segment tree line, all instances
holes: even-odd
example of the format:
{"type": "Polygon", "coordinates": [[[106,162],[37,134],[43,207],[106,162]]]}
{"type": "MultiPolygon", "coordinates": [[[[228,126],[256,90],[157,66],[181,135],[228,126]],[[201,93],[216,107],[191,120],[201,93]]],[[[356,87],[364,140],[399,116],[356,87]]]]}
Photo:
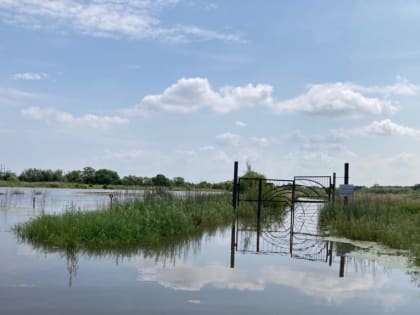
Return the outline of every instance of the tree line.
{"type": "Polygon", "coordinates": [[[182,177],[169,178],[162,174],[158,174],[153,177],[147,177],[131,175],[120,177],[117,172],[109,169],[100,169],[96,170],[92,167],[88,166],[80,170],[73,170],[66,173],[62,170],[29,168],[24,170],[18,175],[11,171],[4,171],[0,173],[0,180],[30,182],[61,182],[76,183],[92,185],[113,185],[136,186],[148,186],[171,187],[191,188],[212,189],[230,189],[231,185],[230,181],[215,183],[210,183],[206,181],[202,181],[199,183],[194,183],[188,182],[182,177]]]}

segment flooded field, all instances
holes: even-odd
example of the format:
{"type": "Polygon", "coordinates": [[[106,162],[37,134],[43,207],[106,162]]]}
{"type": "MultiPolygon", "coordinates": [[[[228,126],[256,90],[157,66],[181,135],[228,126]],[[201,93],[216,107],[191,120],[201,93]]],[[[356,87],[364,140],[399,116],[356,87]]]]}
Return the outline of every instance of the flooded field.
{"type": "MultiPolygon", "coordinates": [[[[289,212],[282,221],[258,228],[254,223],[237,221],[193,239],[160,248],[150,248],[108,253],[67,253],[52,249],[48,251],[35,249],[31,245],[19,242],[11,229],[16,223],[23,222],[42,213],[58,213],[70,208],[90,210],[110,204],[110,192],[119,198],[128,198],[127,193],[103,190],[90,192],[85,190],[2,188],[0,192],[0,296],[1,314],[233,314],[403,314],[417,314],[420,307],[420,268],[411,265],[405,253],[385,248],[374,243],[358,242],[332,238],[320,233],[318,227],[318,205],[311,203],[300,204],[296,209],[294,225],[291,229],[289,212]]],[[[134,195],[141,196],[142,192],[138,191],[134,195]]]]}

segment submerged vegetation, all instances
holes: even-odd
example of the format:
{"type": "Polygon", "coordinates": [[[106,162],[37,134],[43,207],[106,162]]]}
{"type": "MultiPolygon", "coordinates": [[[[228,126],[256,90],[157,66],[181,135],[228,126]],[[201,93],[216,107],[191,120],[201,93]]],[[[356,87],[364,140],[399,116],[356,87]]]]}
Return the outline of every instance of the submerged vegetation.
{"type": "Polygon", "coordinates": [[[409,250],[411,255],[416,259],[416,263],[420,263],[420,202],[395,195],[384,195],[358,194],[345,205],[343,201],[336,200],[335,205],[329,204],[322,208],[320,218],[322,226],[329,229],[332,233],[352,239],[379,242],[396,249],[409,250]]]}
{"type": "Polygon", "coordinates": [[[85,249],[127,247],[139,245],[152,245],[187,234],[191,234],[200,229],[219,225],[230,221],[232,214],[232,209],[229,201],[229,197],[223,194],[208,194],[192,193],[182,197],[178,197],[167,192],[147,192],[142,200],[131,200],[126,202],[116,203],[110,208],[88,212],[75,210],[69,210],[62,214],[56,215],[43,215],[25,223],[16,226],[15,230],[22,239],[34,243],[42,244],[49,247],[58,247],[62,248],[71,247],[85,249]]]}
{"type": "MultiPolygon", "coordinates": [[[[62,214],[52,214],[42,215],[27,222],[15,226],[15,231],[22,240],[29,242],[38,247],[53,248],[74,248],[93,252],[120,249],[129,251],[133,248],[161,245],[162,243],[185,239],[219,227],[225,227],[231,223],[233,218],[233,212],[231,204],[231,196],[227,194],[205,193],[193,192],[181,196],[165,191],[146,192],[144,198],[116,203],[111,207],[105,209],[93,211],[82,211],[71,209],[62,214]]],[[[238,209],[243,217],[254,217],[255,211],[254,206],[245,204],[238,209]]],[[[280,214],[281,210],[277,208],[266,212],[280,214]]]]}

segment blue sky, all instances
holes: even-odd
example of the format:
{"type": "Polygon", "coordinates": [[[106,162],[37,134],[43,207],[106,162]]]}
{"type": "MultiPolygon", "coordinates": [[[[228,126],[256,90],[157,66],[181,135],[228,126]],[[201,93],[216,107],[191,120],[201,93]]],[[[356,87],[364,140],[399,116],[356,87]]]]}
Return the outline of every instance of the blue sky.
{"type": "Polygon", "coordinates": [[[0,0],[0,137],[2,141],[0,163],[17,172],[30,167],[70,170],[90,166],[117,170],[122,175],[153,176],[160,172],[170,177],[182,176],[191,181],[218,181],[231,179],[233,160],[239,160],[242,172],[247,161],[256,169],[273,178],[289,178],[295,175],[328,175],[335,171],[342,177],[344,162],[350,162],[351,182],[362,185],[385,184],[409,185],[420,182],[420,124],[419,119],[420,43],[417,39],[420,28],[420,1],[291,1],[117,0],[0,0]]]}

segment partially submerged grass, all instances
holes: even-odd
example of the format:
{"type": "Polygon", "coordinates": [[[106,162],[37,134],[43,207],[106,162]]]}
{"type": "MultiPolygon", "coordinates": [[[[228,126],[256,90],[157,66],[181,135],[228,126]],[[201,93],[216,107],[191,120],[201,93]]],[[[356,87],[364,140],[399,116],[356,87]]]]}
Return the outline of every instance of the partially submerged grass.
{"type": "Polygon", "coordinates": [[[411,200],[407,201],[398,197],[361,194],[351,199],[346,207],[342,200],[337,200],[335,205],[330,204],[325,206],[321,211],[321,225],[329,229],[332,233],[352,239],[379,242],[396,249],[409,250],[418,265],[420,262],[420,203],[411,200]]]}
{"type": "MultiPolygon", "coordinates": [[[[197,235],[201,235],[204,231],[231,224],[233,217],[230,195],[218,194],[191,193],[184,196],[179,196],[166,192],[150,192],[145,194],[143,199],[133,200],[114,204],[112,208],[88,212],[72,210],[59,215],[43,215],[21,224],[15,225],[15,231],[20,238],[33,244],[38,247],[63,249],[70,248],[94,252],[118,249],[126,249],[130,250],[139,246],[143,247],[160,245],[164,243],[197,235]]],[[[245,216],[254,216],[255,210],[252,206],[239,208],[245,216]]]]}

